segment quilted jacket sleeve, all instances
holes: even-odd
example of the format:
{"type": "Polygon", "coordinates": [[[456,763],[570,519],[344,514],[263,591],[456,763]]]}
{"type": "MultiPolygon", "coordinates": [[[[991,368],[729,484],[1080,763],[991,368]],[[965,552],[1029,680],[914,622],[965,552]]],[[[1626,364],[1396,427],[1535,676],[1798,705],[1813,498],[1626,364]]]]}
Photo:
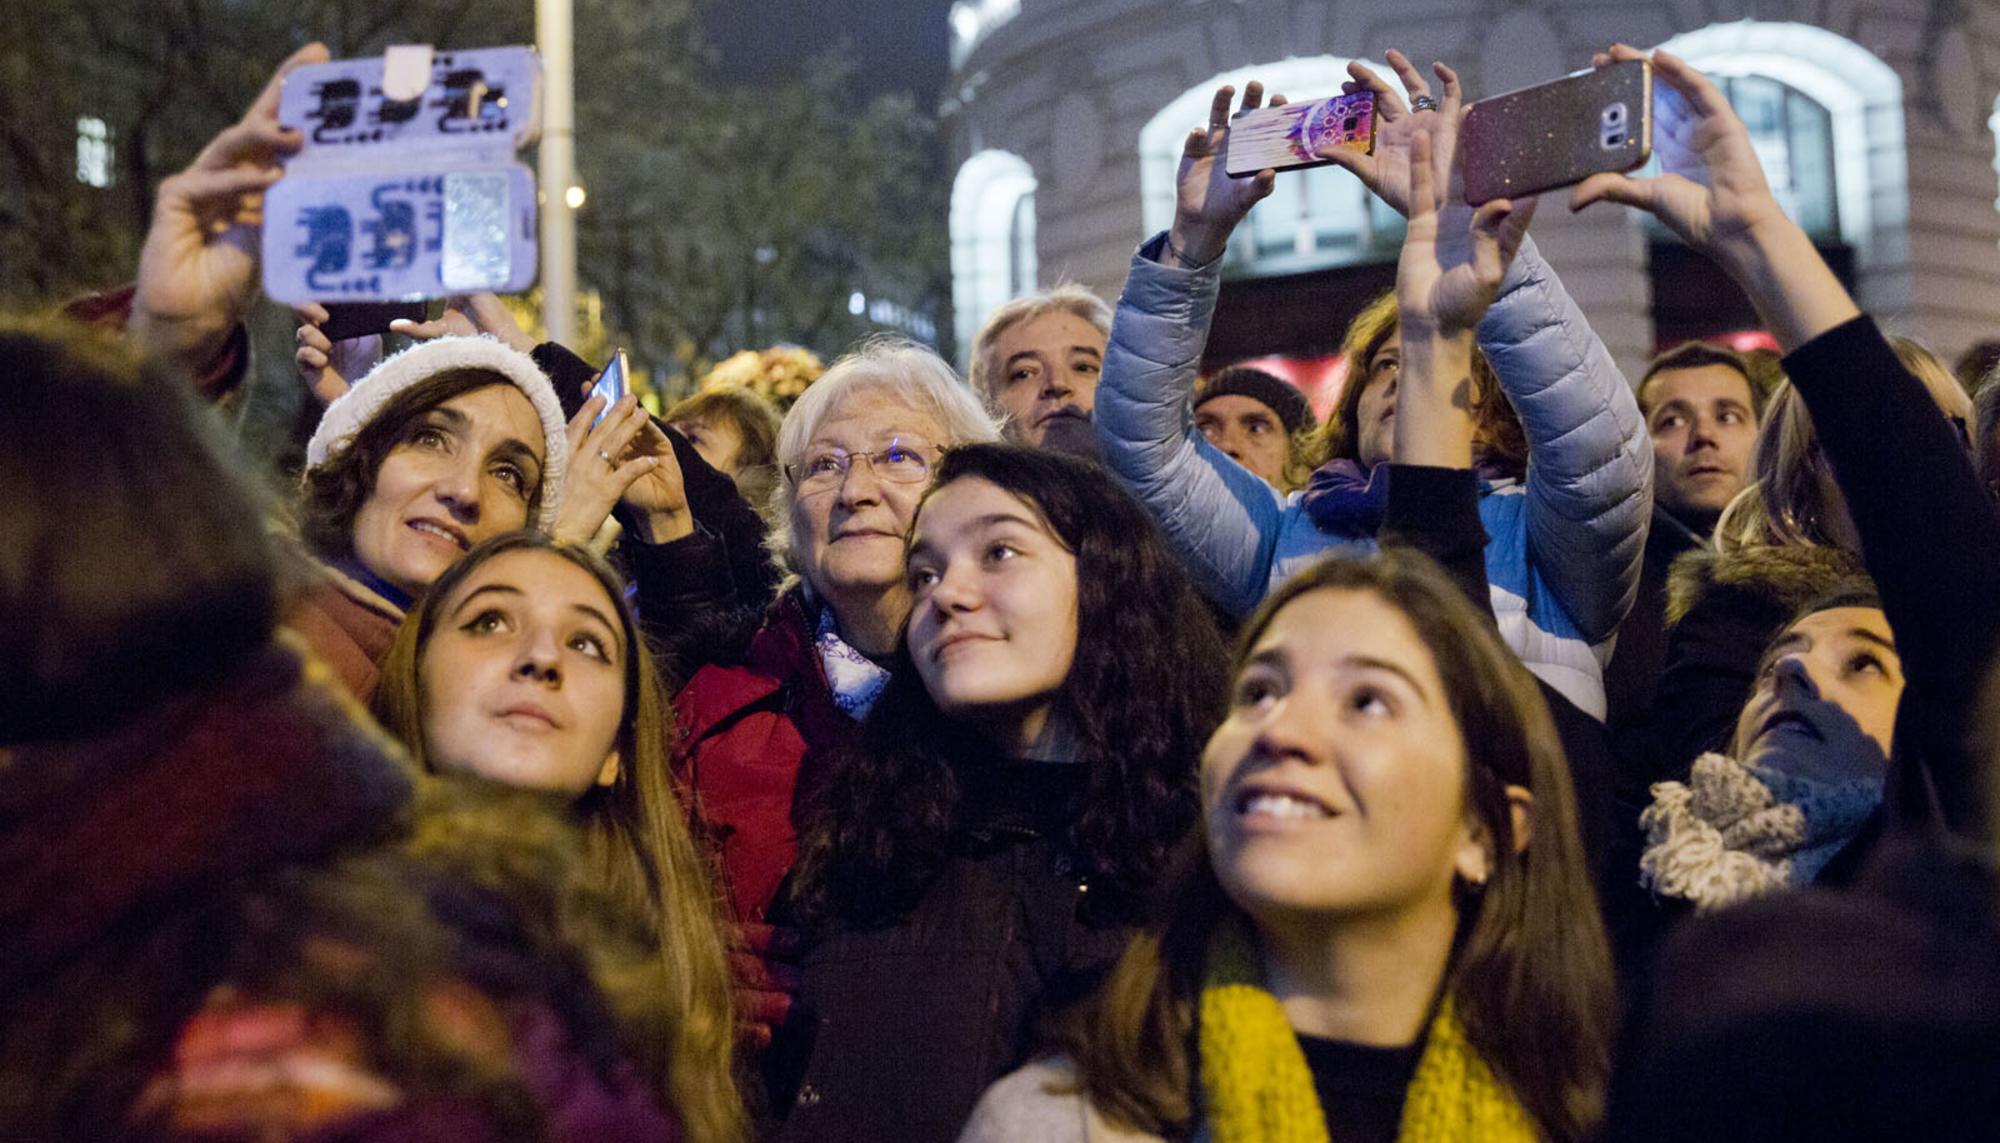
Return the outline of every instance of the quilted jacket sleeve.
{"type": "Polygon", "coordinates": [[[1530,445],[1526,514],[1530,557],[1536,570],[1587,640],[1595,643],[1611,637],[1632,603],[1637,589],[1651,507],[1652,458],[1650,440],[1630,386],[1572,298],[1528,238],[1509,270],[1499,297],[1477,329],[1477,337],[1521,421],[1530,445]]]}
{"type": "Polygon", "coordinates": [[[1213,447],[1193,425],[1191,399],[1220,284],[1218,264],[1194,271],[1163,266],[1156,260],[1164,235],[1139,248],[1116,311],[1095,405],[1094,424],[1105,463],[1148,509],[1204,594],[1233,615],[1247,615],[1265,594],[1285,508],[1269,485],[1213,447]]]}

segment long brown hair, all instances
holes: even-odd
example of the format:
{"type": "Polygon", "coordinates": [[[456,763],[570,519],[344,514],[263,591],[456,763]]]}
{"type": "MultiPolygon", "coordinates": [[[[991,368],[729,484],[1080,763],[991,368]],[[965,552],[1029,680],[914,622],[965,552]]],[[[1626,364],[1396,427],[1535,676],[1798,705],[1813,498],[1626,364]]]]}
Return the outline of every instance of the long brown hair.
{"type": "MultiPolygon", "coordinates": [[[[1366,592],[1401,612],[1431,652],[1470,756],[1466,798],[1495,850],[1494,870],[1484,892],[1459,894],[1459,935],[1443,984],[1474,1048],[1535,1120],[1543,1137],[1564,1142],[1586,1138],[1601,1119],[1615,1007],[1609,951],[1586,864],[1565,756],[1535,682],[1479,613],[1428,559],[1392,549],[1364,559],[1330,558],[1288,581],[1267,600],[1240,635],[1237,670],[1278,612],[1302,596],[1326,590],[1366,592]],[[1505,786],[1520,785],[1532,790],[1531,845],[1517,849],[1505,786]]],[[[1093,1003],[1057,1029],[1060,1044],[1077,1063],[1082,1091],[1107,1118],[1139,1130],[1171,1135],[1188,1129],[1194,1116],[1194,1023],[1210,935],[1224,919],[1242,915],[1217,882],[1203,838],[1194,837],[1177,860],[1164,923],[1134,939],[1093,1003]]]]}
{"type": "Polygon", "coordinates": [[[611,982],[615,1002],[621,991],[664,1011],[655,1023],[667,1039],[661,1059],[652,1061],[665,1095],[694,1140],[736,1141],[748,1137],[745,1114],[733,1077],[735,1030],[732,989],[719,928],[719,911],[708,867],[695,848],[671,780],[667,752],[673,722],[660,675],[627,603],[618,574],[586,549],[558,543],[540,532],[522,531],[495,537],[473,548],[439,578],[405,619],[383,663],[373,713],[426,770],[432,769],[422,729],[421,660],[447,601],[483,563],[506,553],[538,550],[590,572],[617,611],[626,648],[625,701],[616,744],[622,761],[611,787],[594,787],[577,802],[592,860],[614,893],[653,920],[662,971],[639,981],[611,982]]]}
{"type": "MultiPolygon", "coordinates": [[[[1386,342],[1399,331],[1400,318],[1393,290],[1375,299],[1354,318],[1344,336],[1340,352],[1346,371],[1339,403],[1320,430],[1317,447],[1311,450],[1318,463],[1339,459],[1358,460],[1360,399],[1367,386],[1374,361],[1386,342]]],[[[1476,390],[1473,415],[1478,434],[1475,444],[1479,460],[1518,475],[1526,473],[1528,446],[1524,431],[1484,352],[1475,347],[1472,354],[1472,376],[1476,390]]]]}

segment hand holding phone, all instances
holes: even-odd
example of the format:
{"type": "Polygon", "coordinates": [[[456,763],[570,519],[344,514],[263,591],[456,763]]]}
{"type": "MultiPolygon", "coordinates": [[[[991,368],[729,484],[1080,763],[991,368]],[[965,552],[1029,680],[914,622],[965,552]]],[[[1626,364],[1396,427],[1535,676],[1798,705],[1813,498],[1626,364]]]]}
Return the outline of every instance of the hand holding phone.
{"type": "Polygon", "coordinates": [[[333,306],[308,303],[294,310],[299,321],[295,365],[302,380],[316,402],[323,408],[347,392],[351,385],[369,372],[383,358],[383,340],[372,321],[370,331],[355,333],[352,327],[344,330],[334,322],[333,306]]]}
{"type": "MultiPolygon", "coordinates": [[[[1175,183],[1175,215],[1160,256],[1164,264],[1191,268],[1211,264],[1225,252],[1229,237],[1254,205],[1272,192],[1275,175],[1267,175],[1261,170],[1247,177],[1233,177],[1226,169],[1226,155],[1232,131],[1230,109],[1236,95],[1233,86],[1218,87],[1212,98],[1206,126],[1191,131],[1184,143],[1175,183]]],[[[1254,80],[1245,84],[1240,111],[1253,112],[1264,104],[1263,84],[1254,80]]],[[[1283,106],[1283,97],[1273,96],[1273,105],[1283,106]]]]}

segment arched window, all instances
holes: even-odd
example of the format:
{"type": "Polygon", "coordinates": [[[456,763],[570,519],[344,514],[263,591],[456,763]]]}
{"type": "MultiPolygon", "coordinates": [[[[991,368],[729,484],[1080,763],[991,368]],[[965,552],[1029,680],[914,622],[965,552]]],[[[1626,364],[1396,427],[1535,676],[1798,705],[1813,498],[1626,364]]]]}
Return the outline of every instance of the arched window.
{"type": "Polygon", "coordinates": [[[1035,192],[1038,184],[1032,169],[1020,156],[997,150],[984,150],[970,157],[958,172],[953,186],[949,221],[955,328],[959,358],[964,359],[980,324],[989,313],[1010,299],[1033,290],[1037,286],[1035,192]]]}
{"type": "Polygon", "coordinates": [[[1775,192],[1795,220],[1822,242],[1846,242],[1865,261],[1875,227],[1901,224],[1907,205],[1908,174],[1905,149],[1902,82],[1893,68],[1865,48],[1833,32],[1803,24],[1745,21],[1707,26],[1659,44],[1719,81],[1746,123],[1775,192]]]}
{"type": "MultiPolygon", "coordinates": [[[[1331,166],[1280,174],[1272,195],[1256,207],[1230,244],[1224,271],[1236,276],[1270,276],[1394,258],[1401,244],[1405,221],[1371,194],[1349,173],[1331,166]]],[[[1187,131],[1204,123],[1215,89],[1227,83],[1241,90],[1252,78],[1296,102],[1338,95],[1348,59],[1320,55],[1246,67],[1219,74],[1187,90],[1164,107],[1141,130],[1139,139],[1143,221],[1149,233],[1165,229],[1172,223],[1176,172],[1187,131]]],[[[1368,63],[1383,75],[1391,74],[1385,64],[1368,63]]]]}
{"type": "Polygon", "coordinates": [[[1773,192],[1790,217],[1818,241],[1841,241],[1836,165],[1833,152],[1831,115],[1826,108],[1801,92],[1765,75],[1722,76],[1716,81],[1745,124],[1773,192]]]}

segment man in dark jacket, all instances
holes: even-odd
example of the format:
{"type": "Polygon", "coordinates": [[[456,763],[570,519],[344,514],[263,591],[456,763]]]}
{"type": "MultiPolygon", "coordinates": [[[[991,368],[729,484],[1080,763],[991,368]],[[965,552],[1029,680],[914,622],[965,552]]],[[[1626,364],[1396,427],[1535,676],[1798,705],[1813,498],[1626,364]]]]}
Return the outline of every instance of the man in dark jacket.
{"type": "Polygon", "coordinates": [[[1619,631],[1615,652],[1606,674],[1609,724],[1615,734],[1641,723],[1651,711],[1664,657],[1667,570],[1679,555],[1707,543],[1724,506],[1749,482],[1758,422],[1767,396],[1743,357],[1729,350],[1692,341],[1652,360],[1638,385],[1637,398],[1653,442],[1655,461],[1655,501],[1637,599],[1619,631]]]}

